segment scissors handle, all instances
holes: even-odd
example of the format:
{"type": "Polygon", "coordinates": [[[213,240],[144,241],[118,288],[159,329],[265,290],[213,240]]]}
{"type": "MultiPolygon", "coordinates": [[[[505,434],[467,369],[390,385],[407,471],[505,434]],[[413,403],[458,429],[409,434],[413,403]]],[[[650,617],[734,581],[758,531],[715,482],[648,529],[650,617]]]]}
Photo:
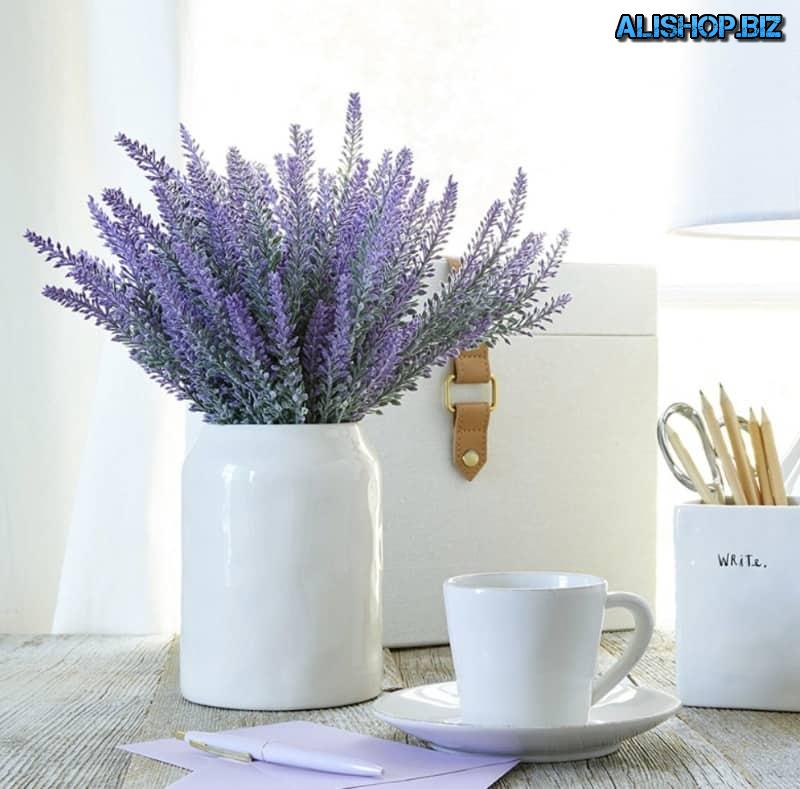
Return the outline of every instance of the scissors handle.
{"type": "Polygon", "coordinates": [[[688,489],[698,493],[697,488],[691,479],[682,469],[673,456],[666,433],[667,423],[672,416],[677,414],[688,420],[692,424],[699,436],[711,475],[711,481],[708,487],[712,493],[720,502],[724,502],[724,489],[715,451],[700,414],[687,403],[679,402],[669,405],[659,419],[657,425],[657,438],[660,449],[669,469],[678,481],[688,489]]]}

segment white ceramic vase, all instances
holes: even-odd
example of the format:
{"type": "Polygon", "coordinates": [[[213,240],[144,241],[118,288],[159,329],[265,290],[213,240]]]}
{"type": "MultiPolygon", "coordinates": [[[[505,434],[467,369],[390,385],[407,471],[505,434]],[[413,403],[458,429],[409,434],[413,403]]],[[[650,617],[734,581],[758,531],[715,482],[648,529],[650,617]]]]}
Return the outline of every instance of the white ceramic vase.
{"type": "Polygon", "coordinates": [[[380,471],[356,424],[332,425],[204,425],[184,464],[182,535],[183,570],[180,681],[182,694],[190,701],[219,707],[279,710],[317,708],[356,703],[379,695],[382,678],[381,574],[382,570],[380,471]]]}

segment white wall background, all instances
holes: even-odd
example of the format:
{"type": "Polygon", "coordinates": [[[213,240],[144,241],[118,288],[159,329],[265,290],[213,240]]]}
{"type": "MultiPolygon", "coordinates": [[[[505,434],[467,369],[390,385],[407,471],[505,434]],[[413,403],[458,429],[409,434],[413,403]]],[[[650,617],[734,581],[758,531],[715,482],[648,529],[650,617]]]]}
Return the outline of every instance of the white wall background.
{"type": "Polygon", "coordinates": [[[531,181],[530,224],[553,232],[567,224],[574,232],[572,258],[638,262],[649,255],[639,242],[663,226],[671,195],[662,188],[669,169],[661,166],[655,175],[644,163],[671,157],[677,120],[659,92],[679,79],[679,49],[658,46],[626,47],[613,40],[618,13],[613,3],[522,3],[515,0],[407,0],[402,2],[346,0],[263,3],[241,0],[224,3],[192,0],[183,4],[184,18],[182,115],[216,161],[221,161],[226,147],[234,142],[254,158],[266,158],[285,147],[289,121],[315,128],[321,160],[336,162],[348,91],[360,90],[366,115],[367,148],[376,156],[385,147],[412,146],[420,170],[440,185],[451,172],[461,181],[460,216],[453,242],[458,248],[494,196],[506,193],[517,166],[525,166],[531,181]]]}
{"type": "Polygon", "coordinates": [[[172,0],[38,0],[28,3],[0,0],[0,105],[6,110],[0,128],[0,200],[2,204],[0,238],[4,283],[0,293],[0,356],[4,372],[0,398],[5,416],[0,425],[0,631],[106,631],[124,628],[133,632],[177,628],[179,473],[184,441],[184,408],[156,388],[118,346],[90,325],[40,296],[42,285],[63,280],[21,238],[26,226],[72,245],[103,252],[92,232],[85,199],[108,185],[121,186],[138,200],[147,198],[146,183],[112,140],[119,129],[148,140],[170,156],[177,147],[177,15],[172,0]]]}
{"type": "Polygon", "coordinates": [[[20,3],[0,2],[0,107],[0,264],[3,278],[0,290],[0,543],[0,631],[48,631],[51,624],[71,505],[84,443],[100,337],[64,311],[56,310],[38,294],[43,285],[52,279],[52,274],[32,256],[22,234],[27,227],[46,227],[50,233],[86,243],[90,236],[83,199],[93,185],[93,157],[84,119],[89,109],[88,56],[85,45],[86,8],[83,3],[62,4],[37,0],[20,3]]]}
{"type": "MultiPolygon", "coordinates": [[[[362,92],[369,151],[411,144],[420,170],[440,185],[451,171],[461,183],[461,207],[452,245],[456,252],[492,197],[505,193],[518,164],[530,174],[529,227],[553,232],[567,225],[573,232],[572,261],[650,263],[659,267],[664,296],[660,327],[662,406],[724,381],[737,403],[768,404],[783,447],[800,427],[796,405],[800,380],[787,360],[799,320],[797,245],[686,239],[665,234],[675,211],[683,141],[693,133],[688,107],[697,112],[694,90],[713,91],[718,86],[699,82],[703,58],[722,55],[731,44],[619,44],[612,35],[620,12],[632,10],[609,0],[552,4],[497,0],[372,0],[301,0],[294,2],[184,0],[178,3],[181,89],[180,114],[217,163],[229,144],[238,144],[249,157],[266,159],[285,146],[287,124],[294,120],[316,129],[319,159],[333,163],[338,151],[347,92],[362,92]]],[[[0,348],[5,384],[0,391],[0,630],[49,630],[77,476],[92,406],[99,333],[38,297],[39,286],[53,277],[18,237],[28,224],[79,242],[89,237],[82,198],[108,179],[93,172],[92,151],[80,124],[87,103],[86,6],[79,0],[19,3],[1,0],[0,88],[3,107],[13,107],[0,126],[0,249],[5,285],[0,292],[0,348]]],[[[660,506],[660,619],[668,625],[671,617],[670,512],[683,490],[664,476],[660,506]]],[[[157,80],[144,80],[141,92],[157,90],[157,80]]],[[[751,57],[759,57],[759,45],[747,45],[751,57]]]]}

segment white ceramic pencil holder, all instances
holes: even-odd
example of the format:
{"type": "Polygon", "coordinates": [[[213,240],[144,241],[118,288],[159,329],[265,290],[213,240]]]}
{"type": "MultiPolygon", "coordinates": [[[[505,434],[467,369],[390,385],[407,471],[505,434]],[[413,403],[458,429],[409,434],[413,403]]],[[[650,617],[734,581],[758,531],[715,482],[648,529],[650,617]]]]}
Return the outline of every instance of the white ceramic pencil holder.
{"type": "Polygon", "coordinates": [[[789,498],[789,506],[729,506],[689,503],[676,507],[674,529],[676,573],[676,645],[678,694],[685,705],[770,710],[800,711],[800,507],[796,498],[789,498]]]}

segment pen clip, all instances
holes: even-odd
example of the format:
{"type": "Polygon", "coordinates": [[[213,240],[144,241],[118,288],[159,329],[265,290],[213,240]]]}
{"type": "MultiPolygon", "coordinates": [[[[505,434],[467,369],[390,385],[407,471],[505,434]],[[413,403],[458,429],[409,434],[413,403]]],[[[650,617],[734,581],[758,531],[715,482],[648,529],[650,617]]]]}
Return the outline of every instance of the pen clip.
{"type": "Polygon", "coordinates": [[[254,760],[250,753],[231,750],[212,746],[197,740],[188,740],[187,744],[194,748],[218,757],[226,758],[242,762],[251,762],[254,760]]]}

